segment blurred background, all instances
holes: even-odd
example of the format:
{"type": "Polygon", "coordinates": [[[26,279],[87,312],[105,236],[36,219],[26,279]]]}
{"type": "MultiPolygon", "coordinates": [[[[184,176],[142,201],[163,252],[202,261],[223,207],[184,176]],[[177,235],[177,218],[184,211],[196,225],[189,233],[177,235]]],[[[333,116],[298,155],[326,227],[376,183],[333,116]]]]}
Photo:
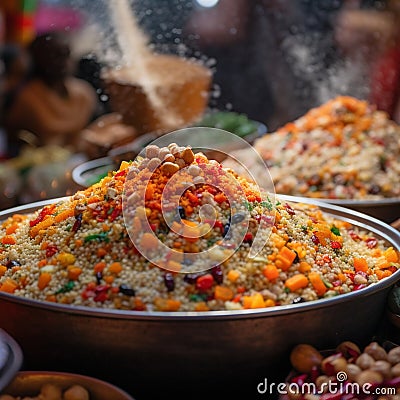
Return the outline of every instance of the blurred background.
{"type": "Polygon", "coordinates": [[[123,145],[147,133],[162,134],[173,129],[194,124],[213,111],[236,113],[272,131],[337,95],[349,95],[368,100],[399,122],[400,58],[400,7],[398,1],[348,0],[143,0],[2,0],[0,4],[0,47],[1,51],[0,118],[0,208],[71,193],[79,187],[71,178],[72,169],[83,162],[105,156],[110,149],[123,145]],[[181,68],[173,59],[158,57],[152,73],[142,76],[138,71],[141,67],[151,69],[149,63],[140,63],[154,54],[175,56],[195,61],[202,69],[181,68]],[[150,76],[156,83],[149,84],[146,92],[146,78],[150,76]],[[153,104],[150,115],[147,119],[147,102],[153,104]],[[183,107],[192,108],[192,114],[183,114],[183,107]],[[137,68],[133,74],[125,68],[133,65],[137,68]]]}

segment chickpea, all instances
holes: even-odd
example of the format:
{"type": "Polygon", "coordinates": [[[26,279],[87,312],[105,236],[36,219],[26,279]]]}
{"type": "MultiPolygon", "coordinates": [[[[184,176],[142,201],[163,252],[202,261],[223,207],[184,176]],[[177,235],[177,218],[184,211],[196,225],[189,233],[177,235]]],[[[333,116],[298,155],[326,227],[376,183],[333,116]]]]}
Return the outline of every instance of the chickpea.
{"type": "Polygon", "coordinates": [[[375,362],[374,358],[370,355],[366,353],[363,353],[357,358],[356,365],[358,365],[361,369],[365,370],[371,367],[375,362]]]}
{"type": "Polygon", "coordinates": [[[62,392],[61,388],[53,384],[44,384],[41,389],[41,391],[39,397],[40,400],[62,400],[62,392]]]}
{"type": "Polygon", "coordinates": [[[388,354],[388,361],[393,365],[400,363],[400,346],[398,347],[396,347],[390,350],[388,354]]]}
{"type": "Polygon", "coordinates": [[[63,400],[89,400],[89,394],[87,390],[81,386],[79,385],[74,385],[64,392],[64,395],[63,400]]]}
{"type": "Polygon", "coordinates": [[[318,389],[320,390],[323,384],[327,384],[324,387],[324,393],[327,391],[328,387],[327,383],[328,384],[330,380],[330,378],[326,375],[321,375],[316,378],[316,382],[315,382],[318,389]]]}
{"type": "Polygon", "coordinates": [[[186,148],[183,152],[182,154],[182,158],[183,158],[186,164],[191,164],[194,160],[195,157],[193,152],[190,148],[186,148]]]}
{"type": "Polygon", "coordinates": [[[147,158],[151,159],[157,157],[159,157],[158,156],[160,149],[158,146],[154,145],[150,145],[146,147],[145,154],[147,158]]]}
{"type": "Polygon", "coordinates": [[[393,377],[400,377],[400,363],[395,364],[392,368],[391,371],[393,377]]]}
{"type": "Polygon", "coordinates": [[[323,372],[329,375],[335,372],[343,371],[345,367],[346,368],[347,364],[347,360],[343,357],[339,356],[336,354],[326,358],[322,361],[321,367],[323,372]]]}
{"type": "Polygon", "coordinates": [[[369,370],[365,370],[360,373],[357,378],[356,382],[361,386],[362,386],[367,383],[371,384],[376,383],[381,383],[383,380],[383,376],[378,372],[369,370]]]}
{"type": "Polygon", "coordinates": [[[358,365],[351,363],[349,363],[343,370],[347,375],[350,380],[355,381],[357,377],[362,371],[362,370],[358,365]]]}
{"type": "Polygon", "coordinates": [[[388,362],[383,360],[379,360],[375,362],[375,363],[370,369],[371,371],[375,371],[381,373],[385,380],[386,379],[390,379],[392,374],[391,371],[391,364],[388,362]]]}
{"type": "Polygon", "coordinates": [[[364,353],[366,353],[373,357],[376,360],[387,360],[387,354],[383,347],[382,347],[376,342],[372,342],[364,349],[364,353]]]}

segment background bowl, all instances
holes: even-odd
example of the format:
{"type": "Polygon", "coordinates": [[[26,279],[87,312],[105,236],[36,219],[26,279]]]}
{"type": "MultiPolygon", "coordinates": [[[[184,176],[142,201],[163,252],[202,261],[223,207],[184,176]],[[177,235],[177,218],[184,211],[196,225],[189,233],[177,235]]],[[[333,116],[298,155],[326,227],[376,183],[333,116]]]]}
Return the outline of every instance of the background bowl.
{"type": "MultiPolygon", "coordinates": [[[[279,370],[287,371],[288,356],[294,345],[300,342],[310,343],[319,348],[329,348],[344,340],[352,340],[361,343],[368,341],[377,329],[384,311],[387,294],[400,275],[400,270],[388,278],[364,289],[332,298],[297,304],[256,310],[195,312],[144,312],[117,310],[95,309],[36,301],[0,292],[0,325],[14,336],[20,343],[24,352],[26,365],[29,369],[68,370],[102,378],[130,391],[136,398],[153,399],[162,386],[177,398],[188,398],[187,387],[196,388],[192,398],[203,389],[218,388],[225,393],[228,384],[230,389],[241,387],[249,382],[249,390],[255,390],[254,379],[261,379],[268,374],[276,374],[279,370]]],[[[374,233],[394,247],[400,250],[400,233],[384,223],[359,213],[308,199],[280,196],[283,200],[321,205],[323,211],[374,233]]],[[[16,208],[0,214],[0,219],[4,219],[16,212],[30,212],[51,202],[47,201],[16,208]]]]}
{"type": "Polygon", "coordinates": [[[90,400],[134,400],[130,395],[113,385],[101,380],[86,376],[76,374],[56,372],[28,371],[23,371],[18,373],[10,384],[2,392],[14,396],[34,396],[40,393],[41,388],[45,384],[53,384],[59,386],[63,391],[74,385],[79,385],[85,388],[90,393],[90,400]]]}

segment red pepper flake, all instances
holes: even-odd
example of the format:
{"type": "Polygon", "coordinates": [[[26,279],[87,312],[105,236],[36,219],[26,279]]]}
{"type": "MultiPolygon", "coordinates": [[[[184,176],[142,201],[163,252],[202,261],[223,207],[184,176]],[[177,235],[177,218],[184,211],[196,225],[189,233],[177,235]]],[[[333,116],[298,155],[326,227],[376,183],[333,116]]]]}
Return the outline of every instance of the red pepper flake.
{"type": "Polygon", "coordinates": [[[222,234],[224,231],[224,226],[222,222],[218,220],[216,222],[215,220],[214,227],[214,228],[219,229],[221,232],[222,234]]]}
{"type": "Polygon", "coordinates": [[[236,303],[240,302],[240,301],[242,297],[242,295],[240,294],[236,294],[232,300],[232,301],[236,303]]]}
{"type": "Polygon", "coordinates": [[[253,241],[253,234],[251,232],[247,232],[244,237],[243,240],[243,242],[248,243],[253,241]]]}
{"type": "Polygon", "coordinates": [[[116,207],[112,212],[109,217],[108,217],[111,222],[115,220],[121,213],[121,209],[120,207],[116,207]]]}
{"type": "Polygon", "coordinates": [[[241,294],[245,292],[246,290],[246,288],[242,286],[238,286],[240,287],[237,287],[237,293],[240,293],[241,294]]]}
{"type": "Polygon", "coordinates": [[[127,172],[127,169],[125,169],[115,174],[114,177],[118,177],[125,176],[127,172]]]}
{"type": "Polygon", "coordinates": [[[274,224],[274,217],[269,215],[262,215],[261,218],[261,220],[265,222],[268,226],[273,226],[274,224]]]}
{"type": "Polygon", "coordinates": [[[152,224],[151,222],[150,227],[153,232],[156,232],[157,228],[157,224],[153,223],[152,224]]]}
{"type": "Polygon", "coordinates": [[[81,295],[82,298],[86,300],[95,296],[96,283],[94,282],[89,282],[86,287],[83,291],[81,295]]]}
{"type": "Polygon", "coordinates": [[[325,263],[331,263],[332,261],[331,257],[329,255],[325,254],[322,258],[325,263]]]}
{"type": "Polygon", "coordinates": [[[332,249],[340,249],[342,248],[342,244],[340,242],[336,241],[331,241],[331,245],[332,249]]]}
{"type": "Polygon", "coordinates": [[[219,193],[214,196],[214,200],[219,204],[220,204],[226,201],[227,200],[226,196],[222,193],[219,193]]]}
{"type": "Polygon", "coordinates": [[[368,238],[366,239],[365,240],[366,244],[369,249],[371,249],[377,246],[377,242],[378,243],[376,238],[368,238]]]}
{"type": "Polygon", "coordinates": [[[350,237],[355,241],[357,241],[361,240],[361,237],[352,230],[350,230],[349,233],[350,237]]]}
{"type": "Polygon", "coordinates": [[[289,215],[293,216],[295,215],[295,211],[294,210],[289,204],[285,204],[284,207],[289,214],[289,215]]]}
{"type": "Polygon", "coordinates": [[[312,234],[311,238],[312,242],[316,245],[318,245],[320,242],[319,238],[314,234],[312,234]]]}
{"type": "Polygon", "coordinates": [[[196,195],[189,191],[187,191],[186,194],[186,196],[192,205],[195,206],[199,205],[200,201],[198,197],[196,195]]]}
{"type": "Polygon", "coordinates": [[[37,218],[29,222],[30,227],[32,227],[43,221],[45,217],[53,212],[55,208],[55,205],[49,205],[51,206],[44,207],[40,212],[37,218]]]}
{"type": "Polygon", "coordinates": [[[49,258],[56,254],[58,251],[58,247],[55,245],[48,245],[46,249],[46,257],[49,258]]]}
{"type": "Polygon", "coordinates": [[[108,291],[110,287],[109,285],[99,285],[95,288],[94,293],[95,293],[94,300],[99,302],[103,302],[107,300],[108,298],[108,291]]]}
{"type": "Polygon", "coordinates": [[[212,287],[214,282],[214,279],[212,275],[211,274],[207,274],[197,278],[196,283],[196,288],[200,291],[206,291],[212,287]]]}
{"type": "Polygon", "coordinates": [[[80,227],[81,227],[82,222],[82,218],[83,216],[81,212],[80,214],[76,215],[75,219],[76,219],[72,228],[72,232],[77,232],[80,227]]]}

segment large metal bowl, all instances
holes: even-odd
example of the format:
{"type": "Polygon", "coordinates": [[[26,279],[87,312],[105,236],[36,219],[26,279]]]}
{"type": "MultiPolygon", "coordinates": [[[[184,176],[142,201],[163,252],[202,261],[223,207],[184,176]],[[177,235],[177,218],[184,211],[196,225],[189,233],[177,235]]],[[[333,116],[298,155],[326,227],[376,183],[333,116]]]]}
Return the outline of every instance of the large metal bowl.
{"type": "MultiPolygon", "coordinates": [[[[279,369],[286,371],[289,352],[295,344],[302,342],[312,344],[319,348],[329,348],[346,339],[365,344],[376,331],[383,314],[387,293],[400,276],[399,270],[391,276],[365,289],[332,298],[297,304],[256,310],[202,312],[143,312],[95,309],[36,301],[0,292],[0,325],[18,340],[24,352],[27,368],[69,370],[94,376],[110,381],[132,392],[133,396],[144,399],[153,398],[163,381],[165,393],[178,397],[177,391],[191,382],[200,383],[189,397],[193,398],[207,382],[207,388],[214,383],[226,393],[227,387],[238,388],[248,383],[249,399],[255,392],[256,382],[276,374],[279,369]]],[[[324,212],[369,230],[400,250],[400,233],[382,222],[359,213],[309,199],[286,196],[280,196],[287,201],[318,204],[324,212]]],[[[41,202],[0,213],[1,220],[16,212],[30,212],[50,202],[41,202]]]]}

